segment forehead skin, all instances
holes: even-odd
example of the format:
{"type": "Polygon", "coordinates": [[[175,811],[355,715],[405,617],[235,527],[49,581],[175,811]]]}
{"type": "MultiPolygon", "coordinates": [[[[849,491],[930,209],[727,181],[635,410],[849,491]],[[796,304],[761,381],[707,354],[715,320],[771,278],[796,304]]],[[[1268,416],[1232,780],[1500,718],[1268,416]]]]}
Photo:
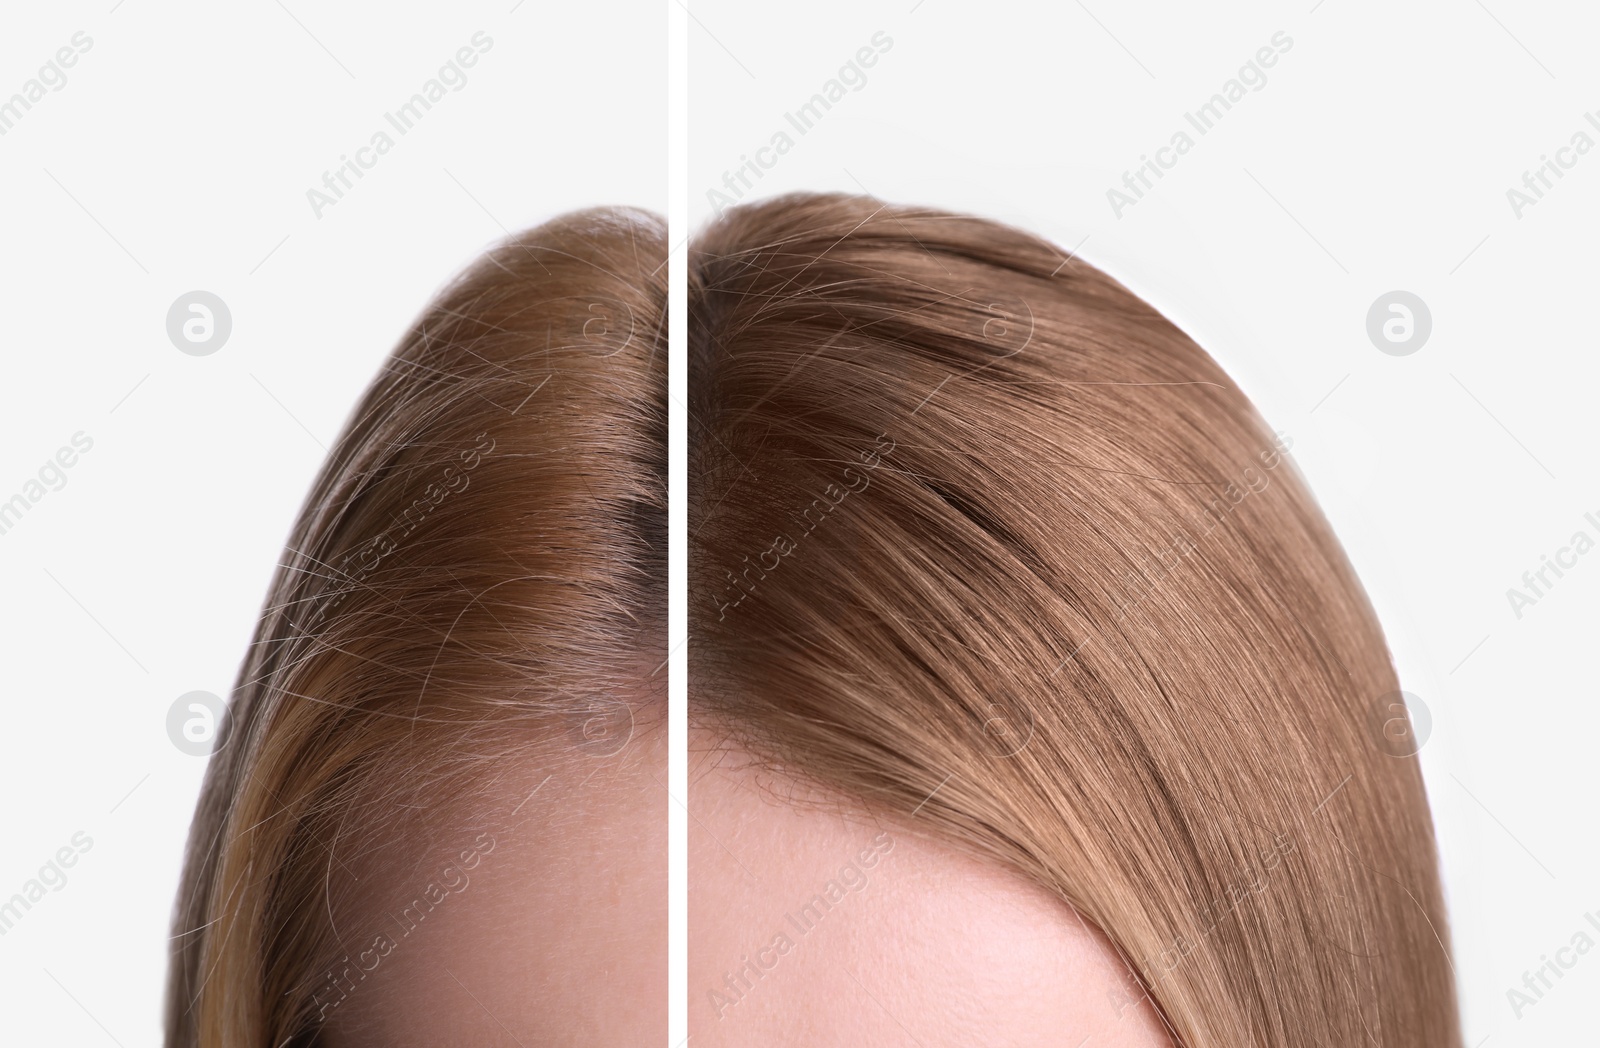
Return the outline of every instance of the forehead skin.
{"type": "Polygon", "coordinates": [[[909,824],[894,824],[832,806],[786,804],[781,793],[801,789],[752,772],[748,760],[700,732],[690,732],[690,1030],[694,1048],[972,1048],[1169,1048],[1171,1041],[1149,1002],[1128,1003],[1129,975],[1102,934],[1086,925],[1069,906],[1008,870],[964,856],[909,824]]]}
{"type": "Polygon", "coordinates": [[[351,947],[351,972],[342,986],[332,982],[322,1000],[333,1000],[320,1044],[335,1048],[623,1048],[664,1043],[667,1031],[666,739],[661,724],[638,725],[621,753],[565,755],[502,769],[471,798],[451,802],[439,828],[363,857],[355,866],[363,899],[339,924],[342,940],[351,947]],[[369,948],[380,933],[389,939],[377,952],[369,948]],[[374,966],[364,979],[356,964],[374,966]]]}

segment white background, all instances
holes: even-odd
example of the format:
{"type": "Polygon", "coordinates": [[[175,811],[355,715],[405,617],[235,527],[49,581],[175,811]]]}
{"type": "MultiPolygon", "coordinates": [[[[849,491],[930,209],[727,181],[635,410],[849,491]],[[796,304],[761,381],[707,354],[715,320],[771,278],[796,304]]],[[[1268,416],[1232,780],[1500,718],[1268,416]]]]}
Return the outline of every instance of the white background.
{"type": "Polygon", "coordinates": [[[1518,621],[1505,592],[1581,528],[1600,539],[1594,434],[1596,232],[1600,227],[1600,149],[1582,158],[1542,200],[1516,217],[1505,193],[1600,110],[1596,14],[1576,4],[1306,0],[1296,4],[863,0],[782,8],[733,0],[698,0],[690,36],[690,212],[698,226],[713,214],[706,193],[782,129],[797,141],[742,199],[804,189],[854,192],[994,217],[1043,234],[1125,281],[1208,348],[1282,430],[1378,605],[1407,689],[1427,703],[1434,727],[1421,753],[1441,840],[1469,1048],[1589,1043],[1600,993],[1600,948],[1584,957],[1542,1000],[1515,1018],[1505,992],[1570,940],[1600,903],[1594,774],[1600,743],[1592,657],[1600,600],[1600,550],[1590,553],[1518,621]],[[1159,147],[1279,29],[1294,40],[1260,90],[1245,96],[1134,206],[1116,218],[1105,191],[1159,147]],[[1418,294],[1432,311],[1433,335],[1416,354],[1381,354],[1365,334],[1366,311],[1379,295],[1399,288],[1418,294]],[[894,41],[859,89],[838,102],[802,137],[785,121],[881,29],[894,41]]]}
{"type": "MultiPolygon", "coordinates": [[[[1377,601],[1408,688],[1426,701],[1434,726],[1422,755],[1441,835],[1469,1045],[1558,1045],[1589,1034],[1600,989],[1600,952],[1589,955],[1518,1021],[1505,993],[1600,911],[1593,775],[1600,734],[1588,652],[1600,602],[1600,555],[1588,556],[1518,621],[1505,593],[1600,511],[1593,425],[1592,289],[1600,155],[1585,156],[1543,201],[1516,217],[1505,193],[1600,108],[1593,16],[1575,4],[1306,0],[1298,5],[1111,4],[816,3],[785,9],[722,0],[692,3],[689,214],[709,218],[707,194],[880,29],[895,46],[748,195],[827,188],[974,212],[1032,228],[1115,274],[1185,327],[1237,377],[1293,449],[1377,601]],[[1140,202],[1116,219],[1105,195],[1279,29],[1295,40],[1260,91],[1248,95],[1140,202]],[[1367,306],[1394,288],[1420,294],[1434,316],[1430,342],[1407,358],[1379,354],[1364,334],[1367,306]]],[[[0,939],[0,1001],[8,1043],[156,1044],[170,906],[203,761],[178,752],[165,735],[167,707],[187,690],[228,691],[299,499],[356,397],[431,292],[495,238],[576,206],[627,203],[665,210],[662,5],[466,3],[359,10],[259,0],[234,5],[108,0],[11,11],[0,39],[0,98],[8,97],[80,29],[95,41],[67,79],[1,138],[0,501],[16,493],[80,429],[95,445],[0,543],[0,647],[6,672],[0,898],[11,896],[80,829],[95,841],[68,878],[0,939]],[[304,195],[480,29],[495,43],[452,94],[318,220],[304,195]],[[234,317],[230,342],[209,358],[179,354],[164,331],[168,305],[195,288],[220,294],[234,317]]]]}
{"type": "Polygon", "coordinates": [[[665,211],[665,10],[656,0],[594,5],[509,0],[426,5],[317,5],[293,0],[214,4],[105,0],[13,6],[0,39],[0,101],[11,96],[80,29],[94,41],[67,78],[0,138],[0,309],[0,502],[10,498],[79,430],[94,446],[0,543],[0,634],[5,666],[0,899],[10,898],[79,830],[94,840],[59,891],[51,892],[0,938],[0,1040],[8,1044],[157,1045],[171,906],[204,759],[181,754],[166,736],[167,708],[186,691],[228,694],[285,538],[313,474],[378,365],[435,291],[493,240],[573,208],[613,203],[665,211]],[[436,104],[339,202],[315,216],[305,192],[361,145],[480,29],[493,41],[461,87],[436,104]],[[210,357],[180,354],[165,333],[168,305],[195,288],[221,295],[233,316],[230,340],[210,357]]]}

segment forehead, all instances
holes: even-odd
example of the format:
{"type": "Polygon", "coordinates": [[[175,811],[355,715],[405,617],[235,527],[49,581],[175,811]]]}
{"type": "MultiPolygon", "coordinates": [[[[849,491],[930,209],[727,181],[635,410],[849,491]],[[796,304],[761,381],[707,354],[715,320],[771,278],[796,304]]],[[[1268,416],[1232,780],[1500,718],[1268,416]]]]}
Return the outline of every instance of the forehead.
{"type": "Polygon", "coordinates": [[[623,750],[574,759],[570,754],[545,762],[536,757],[500,769],[469,795],[451,800],[416,837],[395,837],[351,865],[361,884],[359,902],[338,915],[340,938],[348,958],[323,980],[324,1040],[331,1048],[574,1045],[622,1048],[662,1042],[667,1034],[666,737],[654,727],[636,732],[623,750]]]}
{"type": "Polygon", "coordinates": [[[1143,1048],[1169,1044],[1152,1008],[1131,1002],[1140,995],[1109,943],[1068,905],[1008,870],[964,855],[942,842],[923,836],[912,822],[882,822],[837,804],[790,803],[785,792],[805,787],[774,783],[719,745],[715,753],[697,749],[692,736],[690,799],[690,1030],[697,1048],[966,1045],[1040,1048],[1089,1044],[1143,1048]]]}

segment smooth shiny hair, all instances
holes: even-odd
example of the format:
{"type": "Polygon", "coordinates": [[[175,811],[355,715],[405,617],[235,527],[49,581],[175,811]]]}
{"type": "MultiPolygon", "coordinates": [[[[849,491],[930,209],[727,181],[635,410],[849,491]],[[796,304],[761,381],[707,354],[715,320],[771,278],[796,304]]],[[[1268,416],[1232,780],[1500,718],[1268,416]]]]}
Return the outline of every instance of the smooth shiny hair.
{"type": "Polygon", "coordinates": [[[414,324],[359,404],[307,498],[284,554],[231,698],[229,735],[210,763],[195,818],[175,917],[166,1042],[172,1048],[268,1048],[317,1044],[343,962],[368,943],[343,941],[334,917],[372,890],[353,873],[364,853],[409,836],[434,811],[534,748],[583,751],[635,722],[641,660],[664,659],[666,554],[665,240],[663,223],[639,211],[595,210],[571,214],[499,244],[441,293],[414,324]]]}
{"type": "Polygon", "coordinates": [[[1270,430],[1235,383],[1183,332],[1113,279],[1037,237],[990,221],[854,197],[801,195],[731,209],[698,237],[689,258],[691,714],[765,760],[1026,875],[1106,933],[1134,976],[1104,990],[1122,1008],[1148,995],[1176,1043],[1191,1048],[1319,1044],[1457,1047],[1461,1040],[1431,819],[1390,656],[1374,613],[1339,544],[1286,454],[1293,438],[1270,430]]]}

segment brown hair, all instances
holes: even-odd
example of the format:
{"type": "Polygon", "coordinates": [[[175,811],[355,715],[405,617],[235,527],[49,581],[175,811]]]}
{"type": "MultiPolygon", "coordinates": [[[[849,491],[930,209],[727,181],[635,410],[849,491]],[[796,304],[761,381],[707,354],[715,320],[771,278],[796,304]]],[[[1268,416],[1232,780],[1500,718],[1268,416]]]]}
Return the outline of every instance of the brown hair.
{"type": "Polygon", "coordinates": [[[345,859],[386,838],[505,757],[539,742],[583,739],[615,716],[619,690],[637,695],[640,659],[665,657],[665,240],[661,221],[640,212],[597,210],[571,214],[498,245],[440,294],[410,330],[360,403],[318,478],[293,531],[232,696],[229,737],[211,762],[196,815],[177,910],[167,1009],[167,1045],[267,1048],[316,1042],[318,979],[343,951],[332,917],[358,891],[345,859]]]}
{"type": "Polygon", "coordinates": [[[692,711],[766,759],[1014,868],[1049,889],[1104,931],[1140,981],[1107,990],[1123,1004],[1148,994],[1179,1044],[1198,1048],[1315,1043],[1458,1046],[1460,1037],[1431,823],[1417,760],[1382,734],[1397,681],[1372,608],[1306,487],[1243,393],[1193,341],[1113,279],[1031,235],[980,219],[838,196],[795,196],[731,210],[699,237],[690,261],[692,711]]]}

